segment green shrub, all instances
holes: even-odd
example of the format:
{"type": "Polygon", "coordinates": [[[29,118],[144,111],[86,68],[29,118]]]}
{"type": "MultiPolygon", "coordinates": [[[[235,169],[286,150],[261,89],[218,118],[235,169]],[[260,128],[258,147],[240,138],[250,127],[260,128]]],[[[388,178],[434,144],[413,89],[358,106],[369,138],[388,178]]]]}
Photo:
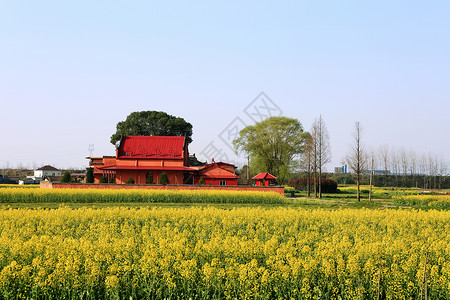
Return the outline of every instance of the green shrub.
{"type": "Polygon", "coordinates": [[[134,179],[130,177],[126,182],[126,184],[135,184],[135,180],[134,179]]]}
{"type": "Polygon", "coordinates": [[[206,184],[204,176],[201,176],[198,182],[197,181],[197,185],[205,185],[206,184]]]}
{"type": "Polygon", "coordinates": [[[153,184],[153,174],[152,172],[148,172],[146,176],[146,184],[153,184]]]}
{"type": "Polygon", "coordinates": [[[103,184],[108,183],[108,180],[106,176],[102,176],[99,181],[99,183],[103,184]]]}
{"type": "Polygon", "coordinates": [[[63,175],[62,179],[61,180],[62,183],[70,183],[71,181],[71,175],[69,171],[66,171],[63,175]]]}
{"type": "Polygon", "coordinates": [[[94,179],[93,168],[87,168],[86,177],[86,183],[94,183],[94,179]]]}
{"type": "MultiPolygon", "coordinates": [[[[321,188],[323,193],[336,193],[337,191],[337,182],[331,179],[325,178],[321,178],[321,188]]],[[[308,178],[301,178],[297,179],[291,180],[288,183],[289,186],[293,187],[298,190],[307,190],[308,178]]],[[[311,189],[314,189],[314,180],[315,179],[311,178],[309,179],[311,189]]],[[[317,189],[319,185],[317,182],[317,189]]]]}
{"type": "Polygon", "coordinates": [[[160,184],[165,185],[170,184],[169,178],[168,177],[166,173],[164,172],[162,172],[160,176],[159,181],[160,184]]]}

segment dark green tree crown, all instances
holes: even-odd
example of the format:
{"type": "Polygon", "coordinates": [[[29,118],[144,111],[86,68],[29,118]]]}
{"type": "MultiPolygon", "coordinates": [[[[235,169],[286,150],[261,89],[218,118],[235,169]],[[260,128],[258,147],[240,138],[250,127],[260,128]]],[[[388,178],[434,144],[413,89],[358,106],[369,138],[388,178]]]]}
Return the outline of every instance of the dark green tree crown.
{"type": "Polygon", "coordinates": [[[142,111],[140,112],[134,112],[129,115],[128,116],[125,121],[117,123],[116,128],[116,132],[111,137],[111,143],[115,145],[120,141],[122,136],[185,136],[188,144],[192,142],[192,124],[186,121],[182,118],[173,116],[161,111],[142,111]]]}

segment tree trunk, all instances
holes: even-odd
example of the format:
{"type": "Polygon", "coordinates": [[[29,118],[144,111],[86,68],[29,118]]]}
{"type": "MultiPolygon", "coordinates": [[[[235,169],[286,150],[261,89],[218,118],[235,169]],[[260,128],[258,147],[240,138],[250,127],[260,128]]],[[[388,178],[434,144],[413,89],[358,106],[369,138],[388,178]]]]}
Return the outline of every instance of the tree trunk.
{"type": "Polygon", "coordinates": [[[372,193],[372,187],[373,171],[373,166],[374,160],[372,157],[371,165],[369,185],[369,201],[372,201],[372,197],[371,199],[372,193]]]}
{"type": "Polygon", "coordinates": [[[317,188],[317,173],[315,169],[314,172],[314,196],[316,199],[318,194],[317,191],[318,193],[317,188]]]}
{"type": "Polygon", "coordinates": [[[357,175],[357,200],[359,203],[360,199],[360,177],[359,179],[360,175],[358,173],[357,175]]]}
{"type": "Polygon", "coordinates": [[[308,173],[307,188],[307,197],[310,197],[311,193],[311,170],[310,167],[308,173]]]}
{"type": "Polygon", "coordinates": [[[320,199],[322,195],[321,182],[321,168],[319,168],[319,175],[318,179],[319,189],[319,199],[320,199]]]}

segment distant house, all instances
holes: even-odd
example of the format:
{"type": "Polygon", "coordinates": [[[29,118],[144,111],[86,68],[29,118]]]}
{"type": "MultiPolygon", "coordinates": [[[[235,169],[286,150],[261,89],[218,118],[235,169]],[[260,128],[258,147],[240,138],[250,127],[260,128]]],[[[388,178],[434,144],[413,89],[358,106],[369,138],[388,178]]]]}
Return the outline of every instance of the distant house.
{"type": "Polygon", "coordinates": [[[146,184],[148,178],[152,178],[152,183],[159,183],[159,178],[164,171],[167,174],[170,184],[193,184],[198,182],[200,176],[204,176],[210,184],[230,184],[235,180],[237,185],[237,175],[234,174],[234,166],[229,164],[223,163],[204,164],[199,163],[194,166],[190,167],[190,160],[186,138],[177,136],[123,136],[116,152],[116,156],[90,157],[89,165],[94,168],[94,183],[99,183],[101,178],[105,176],[109,183],[112,180],[118,184],[125,184],[131,177],[135,184],[146,184]]]}
{"type": "Polygon", "coordinates": [[[46,165],[38,169],[34,170],[34,178],[37,179],[43,179],[49,177],[54,177],[61,176],[61,170],[49,165],[46,165]]]}

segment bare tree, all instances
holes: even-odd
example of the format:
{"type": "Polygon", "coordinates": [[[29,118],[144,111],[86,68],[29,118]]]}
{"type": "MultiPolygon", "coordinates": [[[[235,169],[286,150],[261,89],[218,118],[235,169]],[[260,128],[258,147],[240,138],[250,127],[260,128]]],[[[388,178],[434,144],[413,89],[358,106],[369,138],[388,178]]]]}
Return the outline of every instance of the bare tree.
{"type": "Polygon", "coordinates": [[[373,181],[374,171],[375,155],[373,149],[371,150],[370,159],[370,169],[369,186],[369,201],[372,201],[372,187],[373,181]]]}
{"type": "Polygon", "coordinates": [[[399,152],[400,163],[403,177],[403,185],[406,186],[407,180],[408,170],[409,162],[408,155],[405,149],[402,147],[399,152]]]}
{"type": "Polygon", "coordinates": [[[400,172],[400,159],[398,154],[396,150],[394,149],[395,150],[391,151],[391,168],[395,177],[395,181],[396,179],[395,185],[398,186],[398,176],[400,172]]]}
{"type": "Polygon", "coordinates": [[[364,152],[364,147],[361,139],[362,137],[362,129],[359,122],[355,122],[355,130],[353,133],[353,141],[351,147],[351,151],[346,157],[346,161],[350,168],[353,172],[356,178],[357,188],[357,201],[360,201],[360,183],[361,177],[365,169],[366,161],[366,156],[364,152]]]}
{"type": "Polygon", "coordinates": [[[316,120],[315,120],[311,128],[311,146],[312,156],[311,167],[313,175],[314,181],[313,179],[314,189],[314,196],[316,199],[318,195],[317,182],[318,160],[318,144],[319,128],[317,124],[316,120]]]}
{"type": "Polygon", "coordinates": [[[423,180],[424,178],[423,187],[425,190],[427,187],[427,179],[428,169],[427,156],[424,154],[422,154],[420,160],[421,173],[423,174],[423,180]]]}
{"type": "Polygon", "coordinates": [[[448,168],[447,162],[445,161],[443,156],[441,155],[438,160],[439,168],[439,189],[441,189],[442,180],[445,175],[446,177],[446,175],[448,168]]]}
{"type": "Polygon", "coordinates": [[[389,146],[387,145],[383,145],[379,147],[379,159],[380,163],[382,166],[385,179],[385,187],[387,184],[387,178],[389,167],[389,162],[390,164],[389,157],[389,146]]]}
{"type": "Polygon", "coordinates": [[[311,189],[311,179],[313,162],[314,148],[312,136],[309,133],[305,139],[305,144],[304,151],[301,158],[301,165],[306,172],[308,173],[307,188],[307,197],[310,197],[311,189]]]}
{"type": "Polygon", "coordinates": [[[429,153],[428,156],[428,162],[429,178],[429,182],[430,188],[436,188],[437,184],[436,179],[437,179],[438,167],[436,157],[431,153],[429,153]]]}
{"type": "Polygon", "coordinates": [[[316,160],[316,165],[318,173],[318,193],[320,199],[322,195],[322,189],[321,182],[322,172],[323,168],[326,163],[330,162],[331,158],[331,153],[329,139],[328,131],[324,122],[320,114],[319,119],[316,119],[313,125],[313,130],[314,134],[311,136],[313,137],[316,151],[315,150],[316,160]]]}
{"type": "Polygon", "coordinates": [[[415,181],[415,177],[417,174],[417,166],[418,162],[416,153],[411,149],[409,153],[410,171],[411,177],[412,175],[412,181],[414,185],[415,183],[415,187],[417,187],[417,182],[415,181]]]}

